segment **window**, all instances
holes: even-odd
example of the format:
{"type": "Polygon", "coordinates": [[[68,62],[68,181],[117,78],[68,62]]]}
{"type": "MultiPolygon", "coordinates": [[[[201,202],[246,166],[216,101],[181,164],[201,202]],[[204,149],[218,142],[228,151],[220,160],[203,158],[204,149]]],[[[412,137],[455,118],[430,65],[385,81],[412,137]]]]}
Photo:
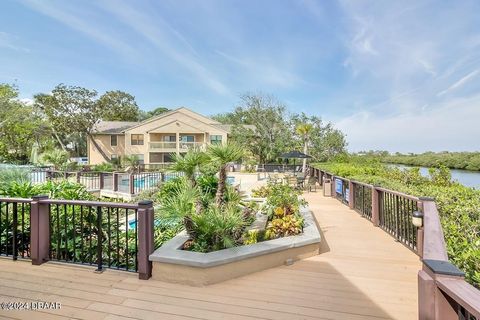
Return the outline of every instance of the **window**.
{"type": "Polygon", "coordinates": [[[193,135],[184,135],[180,136],[180,141],[183,142],[194,142],[195,140],[195,136],[193,135]]]}
{"type": "Polygon", "coordinates": [[[112,135],[110,136],[111,140],[110,143],[111,141],[111,146],[114,147],[112,146],[117,146],[117,135],[112,135]]]}
{"type": "Polygon", "coordinates": [[[168,142],[176,142],[176,136],[174,135],[170,135],[172,136],[165,136],[163,137],[163,141],[168,142]]]}
{"type": "Polygon", "coordinates": [[[211,135],[210,138],[210,143],[213,144],[221,144],[222,142],[222,136],[220,135],[211,135]]]}
{"type": "Polygon", "coordinates": [[[142,134],[132,134],[131,137],[131,145],[144,145],[144,135],[142,134]]]}
{"type": "Polygon", "coordinates": [[[162,162],[168,163],[173,162],[173,158],[172,158],[171,154],[166,154],[168,153],[164,154],[164,161],[162,162]]]}

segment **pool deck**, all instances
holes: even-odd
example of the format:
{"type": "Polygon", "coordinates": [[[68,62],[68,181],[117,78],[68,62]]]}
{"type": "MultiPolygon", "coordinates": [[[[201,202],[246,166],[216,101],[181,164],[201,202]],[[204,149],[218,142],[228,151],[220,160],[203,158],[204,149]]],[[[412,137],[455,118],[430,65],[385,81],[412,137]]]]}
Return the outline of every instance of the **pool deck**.
{"type": "Polygon", "coordinates": [[[32,266],[29,262],[0,259],[0,302],[37,301],[60,302],[63,307],[59,310],[29,311],[12,311],[0,310],[0,318],[7,319],[214,319],[417,319],[417,272],[421,267],[418,257],[412,252],[335,199],[322,197],[320,191],[304,194],[320,225],[324,239],[321,254],[295,263],[290,266],[278,267],[206,287],[193,287],[150,280],[137,280],[137,274],[108,270],[102,274],[93,273],[94,268],[61,264],[47,263],[40,266],[32,266]]]}

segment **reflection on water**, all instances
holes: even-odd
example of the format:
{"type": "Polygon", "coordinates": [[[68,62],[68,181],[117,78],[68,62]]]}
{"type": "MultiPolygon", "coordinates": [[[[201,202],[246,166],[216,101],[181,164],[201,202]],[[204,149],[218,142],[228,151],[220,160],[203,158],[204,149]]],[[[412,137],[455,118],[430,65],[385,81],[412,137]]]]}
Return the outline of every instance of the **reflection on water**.
{"type": "MultiPolygon", "coordinates": [[[[466,186],[475,188],[480,190],[480,171],[472,171],[455,169],[451,169],[452,179],[466,186]]],[[[428,172],[428,168],[424,167],[420,167],[420,173],[424,176],[429,176],[428,172]]],[[[411,166],[402,165],[398,164],[392,164],[392,166],[400,168],[411,168],[411,166]]]]}

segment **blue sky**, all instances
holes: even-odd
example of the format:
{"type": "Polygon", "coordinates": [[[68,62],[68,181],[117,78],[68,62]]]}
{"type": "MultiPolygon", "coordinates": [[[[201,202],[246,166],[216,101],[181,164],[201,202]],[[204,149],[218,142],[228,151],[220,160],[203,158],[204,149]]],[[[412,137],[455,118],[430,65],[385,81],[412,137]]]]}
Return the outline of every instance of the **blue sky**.
{"type": "Polygon", "coordinates": [[[205,114],[229,111],[239,102],[239,94],[250,91],[260,91],[274,95],[287,104],[290,111],[314,114],[331,121],[347,134],[350,150],[379,149],[407,152],[452,150],[480,150],[480,1],[386,1],[234,0],[94,1],[3,0],[0,12],[0,82],[17,83],[23,99],[39,92],[47,92],[60,83],[84,86],[101,92],[119,89],[133,94],[141,107],[147,110],[159,106],[186,106],[205,114]]]}

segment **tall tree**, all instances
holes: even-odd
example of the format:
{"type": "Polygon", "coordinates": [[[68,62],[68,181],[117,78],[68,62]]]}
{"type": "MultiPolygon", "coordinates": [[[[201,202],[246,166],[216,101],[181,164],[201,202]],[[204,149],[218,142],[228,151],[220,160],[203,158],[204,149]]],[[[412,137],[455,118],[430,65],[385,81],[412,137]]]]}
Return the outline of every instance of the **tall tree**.
{"type": "Polygon", "coordinates": [[[246,94],[241,97],[241,104],[230,114],[225,114],[221,117],[234,125],[231,136],[233,140],[242,145],[256,157],[260,163],[266,163],[276,160],[279,155],[291,146],[291,133],[288,127],[288,123],[284,120],[287,116],[285,106],[272,96],[261,94],[246,94]]]}
{"type": "Polygon", "coordinates": [[[103,153],[101,148],[92,137],[96,123],[100,120],[136,121],[139,116],[139,110],[133,96],[127,93],[120,91],[111,91],[107,92],[99,98],[97,91],[77,86],[68,86],[61,84],[54,88],[50,94],[41,94],[35,95],[35,105],[44,113],[50,124],[53,132],[62,147],[74,145],[73,149],[81,149],[83,154],[86,147],[85,141],[88,136],[90,140],[100,152],[106,161],[111,160],[103,153]]]}
{"type": "Polygon", "coordinates": [[[165,107],[158,107],[150,111],[141,111],[139,116],[139,120],[142,121],[170,111],[171,110],[165,107]]]}
{"type": "MultiPolygon", "coordinates": [[[[296,133],[302,138],[303,142],[303,153],[308,154],[308,146],[310,138],[310,136],[313,130],[313,125],[310,123],[301,123],[296,126],[296,133]]],[[[306,173],[306,164],[307,160],[305,157],[303,160],[302,172],[306,173]]]]}
{"type": "Polygon", "coordinates": [[[340,154],[345,153],[347,144],[344,134],[339,130],[334,128],[333,123],[324,123],[318,116],[308,116],[304,113],[292,115],[291,121],[291,127],[293,132],[297,147],[305,146],[305,142],[303,133],[297,131],[297,127],[308,125],[309,127],[309,137],[307,142],[309,153],[312,157],[319,161],[326,161],[331,159],[340,154]]]}
{"type": "Polygon", "coordinates": [[[16,87],[8,84],[0,84],[0,158],[13,162],[27,162],[31,153],[32,146],[41,144],[47,136],[45,130],[46,126],[42,119],[31,105],[28,105],[18,100],[18,91],[16,87]]]}
{"type": "Polygon", "coordinates": [[[102,120],[109,121],[138,121],[140,116],[140,110],[135,100],[134,96],[131,95],[122,91],[117,90],[115,91],[108,91],[104,94],[98,99],[97,104],[99,104],[99,109],[102,114],[102,120]]]}

